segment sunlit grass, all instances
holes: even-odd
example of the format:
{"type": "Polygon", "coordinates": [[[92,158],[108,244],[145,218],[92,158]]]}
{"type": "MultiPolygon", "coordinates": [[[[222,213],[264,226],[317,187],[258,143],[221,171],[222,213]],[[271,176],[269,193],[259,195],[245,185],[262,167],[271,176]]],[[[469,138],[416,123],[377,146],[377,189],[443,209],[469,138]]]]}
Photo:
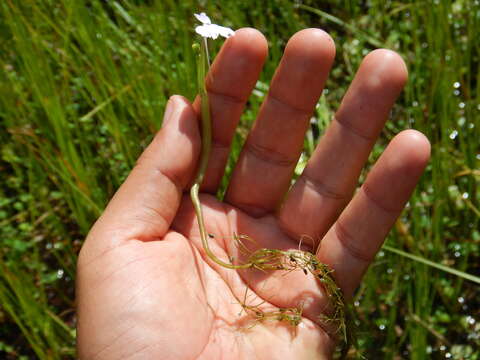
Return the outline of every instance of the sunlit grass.
{"type": "Polygon", "coordinates": [[[412,127],[425,133],[432,142],[432,159],[419,186],[388,241],[388,245],[414,256],[409,258],[382,250],[354,299],[359,323],[359,341],[365,358],[393,359],[398,358],[424,359],[435,358],[480,359],[480,313],[478,284],[440,269],[460,270],[478,277],[480,265],[479,199],[480,137],[480,40],[480,2],[440,0],[400,2],[369,1],[367,6],[355,1],[303,1],[300,8],[289,0],[247,1],[222,1],[220,5],[201,6],[193,0],[185,1],[15,0],[0,1],[0,173],[0,257],[0,357],[15,358],[22,356],[49,359],[74,357],[74,333],[73,292],[76,255],[85,234],[160,125],[166,100],[176,92],[193,100],[195,88],[195,63],[192,48],[194,11],[205,10],[215,21],[234,28],[250,26],[260,29],[270,42],[269,58],[235,137],[233,153],[237,155],[288,38],[303,27],[322,27],[337,41],[337,59],[305,143],[305,160],[312,151],[365,54],[379,45],[394,49],[405,58],[411,78],[372,154],[370,165],[377,158],[388,141],[401,130],[412,127]],[[436,268],[416,260],[415,256],[432,262],[436,268]]]}

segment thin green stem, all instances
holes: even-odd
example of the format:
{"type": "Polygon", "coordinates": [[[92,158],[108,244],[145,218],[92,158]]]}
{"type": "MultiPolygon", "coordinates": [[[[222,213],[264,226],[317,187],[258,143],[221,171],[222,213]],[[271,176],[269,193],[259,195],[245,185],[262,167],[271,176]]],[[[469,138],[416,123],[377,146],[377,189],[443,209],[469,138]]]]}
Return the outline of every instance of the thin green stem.
{"type": "Polygon", "coordinates": [[[201,99],[201,115],[202,137],[202,142],[200,160],[198,171],[195,180],[194,187],[199,187],[203,180],[205,174],[209,159],[211,148],[211,124],[209,102],[208,96],[205,83],[206,70],[207,68],[205,52],[206,47],[205,43],[202,43],[202,50],[199,52],[197,68],[197,78],[199,91],[201,99]]]}
{"type": "Polygon", "coordinates": [[[190,194],[197,218],[203,247],[208,257],[213,261],[219,265],[228,268],[233,269],[250,268],[251,264],[234,265],[220,260],[210,249],[208,241],[208,235],[206,231],[202,210],[199,198],[199,190],[207,168],[211,150],[211,119],[209,101],[205,83],[205,77],[209,65],[207,43],[205,38],[201,46],[198,57],[197,74],[198,85],[201,101],[201,113],[202,141],[199,165],[195,181],[190,191],[190,194]]]}
{"type": "Polygon", "coordinates": [[[203,44],[206,56],[206,59],[207,63],[209,69],[211,64],[210,57],[208,47],[208,43],[206,38],[203,38],[203,44]]]}
{"type": "Polygon", "coordinates": [[[419,256],[414,255],[393,247],[387,245],[383,245],[383,249],[396,254],[426,265],[448,273],[473,282],[479,284],[480,284],[480,277],[470,274],[464,272],[441,264],[436,263],[432,261],[419,256]]]}

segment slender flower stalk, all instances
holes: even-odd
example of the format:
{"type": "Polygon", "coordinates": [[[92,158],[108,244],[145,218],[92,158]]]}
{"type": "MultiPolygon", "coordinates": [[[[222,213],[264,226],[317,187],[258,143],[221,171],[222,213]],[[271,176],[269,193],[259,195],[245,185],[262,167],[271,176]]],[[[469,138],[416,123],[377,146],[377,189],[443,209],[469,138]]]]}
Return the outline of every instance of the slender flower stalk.
{"type": "Polygon", "coordinates": [[[211,251],[208,241],[208,235],[205,227],[203,215],[199,198],[199,190],[207,168],[211,149],[211,118],[209,101],[205,81],[206,75],[210,65],[207,39],[210,37],[215,39],[220,35],[226,37],[233,35],[233,30],[213,24],[205,13],[201,13],[194,16],[205,25],[195,27],[196,32],[202,36],[203,40],[200,47],[198,45],[193,48],[198,49],[197,64],[197,76],[198,86],[201,102],[201,113],[202,141],[200,159],[199,165],[194,183],[190,190],[190,194],[195,211],[199,227],[202,244],[206,253],[209,258],[219,265],[227,268],[234,269],[247,268],[252,266],[248,264],[238,265],[234,265],[221,260],[211,251]]]}

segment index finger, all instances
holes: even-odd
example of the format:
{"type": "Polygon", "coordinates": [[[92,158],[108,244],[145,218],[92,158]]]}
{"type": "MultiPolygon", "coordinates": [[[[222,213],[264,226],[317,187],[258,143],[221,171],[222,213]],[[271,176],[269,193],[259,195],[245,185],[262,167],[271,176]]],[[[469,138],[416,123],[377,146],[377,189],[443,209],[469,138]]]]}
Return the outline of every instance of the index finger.
{"type": "MultiPolygon", "coordinates": [[[[229,156],[231,143],[238,123],[246,103],[257,81],[268,51],[266,40],[258,30],[250,28],[244,28],[236,31],[234,36],[227,39],[209,70],[206,80],[206,84],[210,106],[212,126],[212,146],[207,170],[201,188],[203,192],[215,193],[220,183],[229,156]]],[[[197,113],[200,114],[200,98],[193,103],[197,113]]]]}

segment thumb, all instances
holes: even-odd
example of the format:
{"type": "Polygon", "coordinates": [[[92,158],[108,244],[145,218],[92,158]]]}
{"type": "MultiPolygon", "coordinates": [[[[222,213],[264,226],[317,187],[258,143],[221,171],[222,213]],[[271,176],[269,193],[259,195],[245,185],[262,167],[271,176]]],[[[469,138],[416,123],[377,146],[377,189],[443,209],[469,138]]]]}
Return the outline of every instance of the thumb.
{"type": "Polygon", "coordinates": [[[201,143],[196,114],[188,100],[180,96],[172,96],[168,102],[164,117],[162,128],[140,157],[131,173],[109,203],[105,211],[94,226],[87,238],[87,242],[95,242],[93,248],[105,248],[103,241],[108,241],[108,247],[115,246],[111,242],[125,241],[131,239],[146,241],[162,238],[167,232],[180,204],[183,192],[193,176],[195,171],[201,143]]]}

